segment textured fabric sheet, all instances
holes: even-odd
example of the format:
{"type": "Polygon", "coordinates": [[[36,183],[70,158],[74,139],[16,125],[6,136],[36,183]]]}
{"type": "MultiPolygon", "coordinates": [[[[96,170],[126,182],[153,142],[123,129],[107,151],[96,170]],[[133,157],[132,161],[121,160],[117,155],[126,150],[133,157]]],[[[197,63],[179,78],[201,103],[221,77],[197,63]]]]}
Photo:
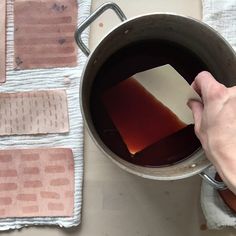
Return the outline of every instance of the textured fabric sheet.
{"type": "Polygon", "coordinates": [[[51,216],[73,216],[73,207],[74,201],[73,197],[74,189],[74,163],[72,149],[60,148],[43,148],[41,149],[24,149],[0,150],[0,218],[13,217],[51,216]]]}
{"type": "Polygon", "coordinates": [[[5,135],[12,135],[37,134],[60,133],[65,133],[69,131],[67,101],[66,90],[48,90],[46,91],[35,91],[15,93],[0,93],[0,136],[5,135]]]}
{"type": "Polygon", "coordinates": [[[74,33],[76,29],[77,13],[77,0],[19,0],[15,0],[14,7],[14,25],[15,41],[14,39],[15,47],[15,69],[49,68],[71,66],[77,66],[76,45],[74,38],[74,33]]]}
{"type": "Polygon", "coordinates": [[[6,62],[5,64],[6,58],[6,43],[5,45],[6,37],[6,1],[8,0],[1,0],[0,3],[0,13],[1,11],[0,18],[0,36],[1,34],[0,41],[0,56],[1,60],[0,67],[0,83],[1,83],[5,82],[6,76],[6,62]]]}
{"type": "MultiPolygon", "coordinates": [[[[79,103],[79,94],[80,78],[86,58],[81,51],[78,51],[78,60],[81,62],[79,66],[72,68],[64,68],[46,69],[14,71],[14,46],[13,37],[14,33],[13,16],[13,0],[8,0],[7,7],[8,26],[7,29],[7,83],[0,87],[0,92],[17,92],[37,90],[58,89],[66,89],[67,94],[70,129],[70,134],[55,134],[32,136],[27,136],[1,137],[0,142],[0,149],[19,148],[64,147],[72,149],[74,157],[75,186],[75,197],[73,217],[45,217],[23,218],[8,218],[0,220],[0,230],[4,230],[18,228],[31,225],[58,225],[62,227],[69,227],[79,225],[81,218],[82,194],[83,168],[83,125],[79,103]]],[[[79,0],[78,2],[79,8],[78,17],[78,23],[83,21],[90,13],[91,0],[79,0]]],[[[88,41],[88,31],[84,31],[83,40],[87,43],[88,41]]]]}
{"type": "Polygon", "coordinates": [[[236,0],[203,0],[203,21],[208,24],[221,34],[231,45],[234,49],[235,51],[236,49],[236,0]]]}

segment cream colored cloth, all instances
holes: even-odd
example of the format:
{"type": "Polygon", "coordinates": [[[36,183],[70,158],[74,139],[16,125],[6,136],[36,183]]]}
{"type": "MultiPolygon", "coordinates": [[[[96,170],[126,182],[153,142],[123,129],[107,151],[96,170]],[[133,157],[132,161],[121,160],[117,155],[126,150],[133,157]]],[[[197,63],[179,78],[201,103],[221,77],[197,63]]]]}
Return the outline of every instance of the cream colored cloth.
{"type": "MultiPolygon", "coordinates": [[[[211,26],[225,37],[236,51],[236,0],[203,0],[203,21],[211,26]]],[[[236,214],[233,214],[220,197],[216,190],[209,185],[203,181],[201,192],[201,203],[203,212],[207,221],[208,228],[213,229],[219,229],[227,226],[231,226],[236,228],[236,214]]],[[[215,171],[213,167],[209,170],[210,174],[214,175],[215,171]]]]}

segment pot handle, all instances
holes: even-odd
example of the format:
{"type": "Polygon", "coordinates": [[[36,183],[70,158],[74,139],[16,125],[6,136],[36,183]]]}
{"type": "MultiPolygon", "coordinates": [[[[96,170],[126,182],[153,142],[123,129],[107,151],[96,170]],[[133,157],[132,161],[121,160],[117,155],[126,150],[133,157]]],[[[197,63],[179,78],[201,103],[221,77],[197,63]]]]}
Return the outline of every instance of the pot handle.
{"type": "Polygon", "coordinates": [[[87,46],[86,46],[82,40],[81,36],[83,31],[95,20],[104,12],[109,9],[112,9],[117,15],[120,19],[121,21],[125,21],[127,19],[123,12],[118,5],[112,2],[107,2],[102,5],[96,10],[86,19],[80,24],[76,32],[75,33],[75,38],[76,42],[79,47],[87,57],[88,55],[89,57],[90,51],[87,46]]]}
{"type": "Polygon", "coordinates": [[[227,189],[227,188],[226,184],[222,181],[218,181],[213,178],[215,177],[210,176],[208,172],[207,174],[207,170],[212,166],[210,166],[208,167],[199,174],[203,179],[205,181],[211,186],[215,188],[216,189],[223,190],[227,189]]]}

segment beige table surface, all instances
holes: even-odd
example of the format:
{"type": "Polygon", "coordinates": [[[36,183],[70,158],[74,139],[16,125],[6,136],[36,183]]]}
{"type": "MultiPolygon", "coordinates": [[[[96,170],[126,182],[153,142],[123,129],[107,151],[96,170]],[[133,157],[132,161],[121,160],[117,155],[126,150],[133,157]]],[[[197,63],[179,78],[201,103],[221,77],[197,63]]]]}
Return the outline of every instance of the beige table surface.
{"type": "MultiPolygon", "coordinates": [[[[183,180],[177,181],[165,182],[153,181],[140,178],[125,172],[116,166],[101,153],[85,131],[85,166],[83,195],[84,199],[81,226],[71,229],[65,230],[55,227],[31,227],[16,231],[5,232],[1,235],[37,236],[41,235],[48,236],[74,235],[89,236],[214,236],[231,236],[236,235],[236,230],[229,229],[218,231],[206,230],[204,226],[205,222],[199,205],[200,187],[201,179],[197,176],[183,180]]],[[[173,12],[190,16],[201,19],[201,4],[200,0],[115,0],[129,18],[130,17],[140,14],[159,11],[166,12],[173,12]]],[[[108,11],[96,21],[91,28],[90,49],[94,48],[101,38],[111,27],[116,25],[118,21],[115,15],[108,11]]],[[[94,0],[92,8],[94,10],[105,1],[101,0],[94,0]]]]}

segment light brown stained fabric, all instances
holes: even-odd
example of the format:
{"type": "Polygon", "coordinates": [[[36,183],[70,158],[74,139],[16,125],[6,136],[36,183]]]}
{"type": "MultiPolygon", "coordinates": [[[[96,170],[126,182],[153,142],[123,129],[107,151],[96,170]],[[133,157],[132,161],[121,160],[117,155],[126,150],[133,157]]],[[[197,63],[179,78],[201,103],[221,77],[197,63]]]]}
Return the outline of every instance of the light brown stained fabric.
{"type": "Polygon", "coordinates": [[[0,150],[0,218],[13,217],[51,216],[73,216],[74,200],[74,167],[73,154],[71,149],[63,148],[48,148],[46,149],[26,149],[4,150],[0,150]]]}
{"type": "Polygon", "coordinates": [[[67,98],[65,90],[50,90],[46,91],[34,91],[30,92],[8,93],[0,93],[0,135],[11,135],[15,134],[19,135],[28,134],[61,133],[69,132],[68,110],[67,107],[67,98]]]}
{"type": "Polygon", "coordinates": [[[6,0],[0,0],[0,83],[2,83],[6,81],[6,0]]]}
{"type": "Polygon", "coordinates": [[[15,65],[15,69],[53,68],[56,67],[72,67],[77,65],[77,47],[74,38],[74,34],[77,24],[77,0],[33,0],[29,1],[25,0],[15,0],[14,5],[14,25],[15,65]]]}

